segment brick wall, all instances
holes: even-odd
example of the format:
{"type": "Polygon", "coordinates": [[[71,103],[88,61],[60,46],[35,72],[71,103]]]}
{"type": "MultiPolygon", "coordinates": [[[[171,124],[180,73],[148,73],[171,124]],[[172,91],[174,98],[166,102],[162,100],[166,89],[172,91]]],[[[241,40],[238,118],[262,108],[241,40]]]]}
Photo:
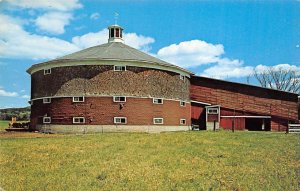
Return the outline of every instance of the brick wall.
{"type": "Polygon", "coordinates": [[[51,96],[69,96],[92,95],[125,95],[123,96],[156,97],[174,99],[189,100],[189,88],[190,84],[189,79],[181,80],[180,81],[179,74],[159,70],[136,67],[127,66],[127,71],[117,72],[119,71],[113,71],[113,66],[107,65],[86,65],[82,66],[72,66],[52,68],[51,74],[47,75],[44,75],[44,71],[38,71],[33,74],[31,84],[32,89],[31,94],[32,99],[37,98],[51,96]]]}
{"type": "Polygon", "coordinates": [[[191,108],[188,102],[185,107],[181,107],[179,101],[164,100],[163,104],[153,104],[153,100],[150,98],[127,98],[123,108],[120,110],[120,104],[113,101],[112,97],[86,97],[84,103],[72,103],[72,97],[68,98],[56,98],[52,99],[50,104],[43,104],[42,99],[35,100],[31,108],[32,112],[31,117],[32,126],[34,129],[37,124],[42,124],[42,117],[47,115],[51,117],[51,124],[72,124],[72,118],[81,116],[85,117],[87,125],[113,125],[113,117],[127,117],[127,125],[153,125],[153,117],[164,117],[164,126],[179,126],[181,117],[182,118],[186,119],[187,126],[191,124],[190,119],[191,121],[190,112],[191,108]]]}

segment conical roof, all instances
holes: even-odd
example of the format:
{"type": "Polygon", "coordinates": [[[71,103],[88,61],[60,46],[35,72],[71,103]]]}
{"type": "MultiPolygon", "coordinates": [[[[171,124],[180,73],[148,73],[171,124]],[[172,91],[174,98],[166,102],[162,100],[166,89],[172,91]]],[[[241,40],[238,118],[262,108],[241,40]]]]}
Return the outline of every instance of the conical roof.
{"type": "Polygon", "coordinates": [[[192,74],[191,72],[187,70],[154,57],[120,42],[110,42],[108,43],[92,47],[70,54],[56,59],[31,66],[27,71],[27,72],[31,74],[43,65],[47,65],[51,64],[51,67],[60,67],[60,63],[66,62],[79,61],[107,61],[105,60],[114,61],[127,61],[147,63],[153,66],[153,64],[175,69],[180,70],[185,73],[192,74]]]}

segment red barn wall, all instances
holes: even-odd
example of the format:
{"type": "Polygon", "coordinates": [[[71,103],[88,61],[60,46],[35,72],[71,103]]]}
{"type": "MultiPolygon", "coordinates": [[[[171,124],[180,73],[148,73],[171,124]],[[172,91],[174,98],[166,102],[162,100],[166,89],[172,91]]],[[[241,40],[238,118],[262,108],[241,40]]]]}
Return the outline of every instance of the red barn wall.
{"type": "MultiPolygon", "coordinates": [[[[259,87],[236,83],[202,77],[192,76],[190,90],[191,100],[201,102],[208,103],[214,105],[221,105],[221,116],[239,115],[243,116],[247,115],[256,116],[271,116],[271,129],[277,131],[285,131],[287,126],[288,122],[298,122],[298,95],[296,94],[280,91],[263,88],[259,87]]],[[[236,120],[236,127],[242,129],[245,122],[241,119],[236,120]]],[[[221,126],[228,127],[230,119],[221,119],[221,126]]],[[[192,110],[198,110],[193,107],[205,107],[198,104],[199,105],[192,105],[192,110]]]]}

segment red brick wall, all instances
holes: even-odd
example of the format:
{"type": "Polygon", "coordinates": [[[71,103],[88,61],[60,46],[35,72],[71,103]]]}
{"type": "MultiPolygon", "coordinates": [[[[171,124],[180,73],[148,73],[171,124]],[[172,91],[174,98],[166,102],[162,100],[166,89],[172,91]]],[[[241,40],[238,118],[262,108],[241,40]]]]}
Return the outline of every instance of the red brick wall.
{"type": "Polygon", "coordinates": [[[191,79],[191,86],[190,90],[191,100],[209,103],[213,105],[221,105],[221,115],[238,115],[256,115],[271,116],[271,126],[272,130],[284,131],[287,126],[288,122],[298,122],[298,95],[286,92],[277,91],[258,87],[212,79],[200,77],[192,77],[191,79]]]}
{"type": "Polygon", "coordinates": [[[41,99],[39,100],[35,100],[31,108],[32,111],[31,118],[33,129],[36,124],[42,124],[42,117],[46,115],[51,117],[52,124],[72,124],[72,117],[77,117],[84,116],[88,125],[113,125],[113,117],[127,117],[127,125],[153,125],[153,117],[160,117],[164,118],[164,125],[176,126],[180,125],[180,119],[185,117],[187,125],[191,125],[191,117],[190,115],[191,107],[188,102],[185,107],[181,107],[179,101],[164,100],[162,104],[153,104],[152,98],[131,98],[127,97],[124,107],[120,110],[120,104],[113,101],[113,97],[85,97],[85,103],[72,103],[72,97],[67,98],[53,98],[50,104],[43,104],[41,99]]]}

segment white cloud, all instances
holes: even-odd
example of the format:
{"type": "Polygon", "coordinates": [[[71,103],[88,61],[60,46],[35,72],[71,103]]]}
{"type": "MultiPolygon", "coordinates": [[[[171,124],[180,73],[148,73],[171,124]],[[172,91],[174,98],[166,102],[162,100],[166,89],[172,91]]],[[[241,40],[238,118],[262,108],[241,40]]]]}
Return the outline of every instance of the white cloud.
{"type": "Polygon", "coordinates": [[[3,0],[14,6],[22,8],[35,9],[40,9],[51,10],[68,11],[84,7],[80,4],[78,0],[33,0],[3,0]]]}
{"type": "Polygon", "coordinates": [[[222,44],[216,44],[216,45],[199,40],[193,40],[189,41],[185,41],[178,44],[173,44],[169,46],[163,48],[159,50],[157,54],[159,58],[182,67],[187,68],[192,68],[198,66],[217,62],[219,58],[223,53],[224,55],[224,48],[222,44]]]}
{"type": "Polygon", "coordinates": [[[70,19],[72,19],[72,14],[63,12],[48,12],[50,13],[46,13],[41,16],[38,17],[35,21],[36,26],[41,30],[53,34],[63,34],[65,31],[64,27],[70,23],[70,19]]]}
{"type": "Polygon", "coordinates": [[[271,66],[261,65],[257,65],[255,68],[256,71],[258,72],[262,72],[266,71],[270,69],[274,69],[276,71],[277,69],[277,71],[281,69],[285,70],[289,70],[294,71],[298,74],[300,74],[300,66],[293,65],[287,64],[279,64],[277,65],[271,66]]]}
{"type": "Polygon", "coordinates": [[[100,18],[100,14],[96,12],[97,13],[94,13],[90,15],[90,19],[95,20],[96,20],[100,18]]]}
{"type": "Polygon", "coordinates": [[[227,58],[222,58],[224,59],[219,59],[217,62],[217,64],[204,70],[200,75],[203,76],[221,79],[230,78],[234,77],[237,78],[241,77],[245,77],[249,75],[253,74],[253,67],[251,66],[243,66],[244,62],[236,59],[235,60],[231,60],[227,58]]]}
{"type": "MultiPolygon", "coordinates": [[[[73,37],[72,40],[74,44],[82,49],[98,45],[105,43],[107,43],[108,39],[108,29],[104,29],[100,31],[95,33],[88,33],[84,35],[80,36],[73,37]]],[[[140,50],[147,51],[151,49],[150,44],[154,42],[155,41],[154,39],[150,37],[146,37],[142,35],[138,35],[135,33],[123,33],[123,38],[126,44],[140,50]]]]}
{"type": "Polygon", "coordinates": [[[1,87],[0,88],[0,96],[7,97],[17,97],[18,95],[18,93],[16,92],[9,92],[5,90],[1,87]]]}
{"type": "Polygon", "coordinates": [[[28,95],[22,95],[21,98],[28,99],[30,99],[30,96],[28,95]]]}
{"type": "Polygon", "coordinates": [[[71,43],[57,38],[50,38],[50,37],[33,34],[31,34],[24,30],[22,26],[18,22],[12,18],[6,15],[0,15],[0,57],[18,58],[41,59],[51,59],[73,52],[80,50],[78,47],[71,43]]]}

